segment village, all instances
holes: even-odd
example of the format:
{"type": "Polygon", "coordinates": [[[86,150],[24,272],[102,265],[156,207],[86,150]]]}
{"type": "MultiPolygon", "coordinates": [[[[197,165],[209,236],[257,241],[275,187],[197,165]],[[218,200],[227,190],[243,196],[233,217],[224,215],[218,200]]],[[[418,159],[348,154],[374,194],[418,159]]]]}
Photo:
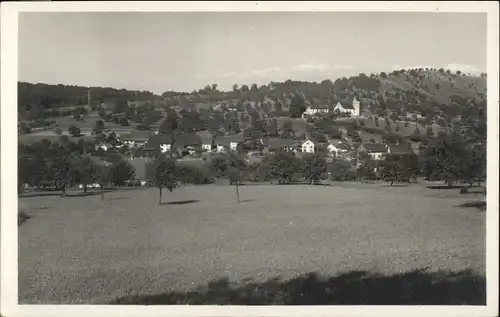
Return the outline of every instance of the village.
{"type": "Polygon", "coordinates": [[[15,226],[2,246],[12,247],[14,278],[16,307],[23,305],[269,305],[484,305],[491,300],[486,294],[487,248],[491,247],[485,236],[492,223],[486,220],[496,208],[488,188],[493,178],[486,154],[490,151],[491,94],[486,65],[489,14],[433,13],[378,12],[179,12],[24,12],[18,16],[18,40],[18,76],[6,86],[16,97],[2,104],[2,114],[18,113],[1,126],[6,137],[17,129],[17,144],[2,141],[2,157],[13,158],[2,162],[2,196],[11,199],[2,209],[2,223],[15,226]]]}
{"type": "MultiPolygon", "coordinates": [[[[337,160],[342,160],[358,169],[363,163],[360,157],[368,157],[372,160],[379,161],[389,154],[396,154],[403,155],[412,153],[418,155],[420,148],[418,143],[398,144],[400,143],[389,144],[381,142],[367,142],[355,143],[348,135],[347,128],[339,128],[339,135],[335,138],[326,138],[318,141],[311,135],[306,134],[303,140],[293,137],[272,137],[264,136],[254,140],[246,139],[243,133],[229,133],[225,135],[214,135],[208,131],[183,133],[174,138],[174,135],[161,134],[157,131],[133,131],[126,133],[116,133],[116,139],[111,142],[95,140],[95,150],[100,153],[119,150],[134,167],[136,171],[135,178],[127,181],[127,183],[144,185],[148,183],[145,173],[145,165],[159,153],[166,155],[174,151],[180,162],[203,162],[209,160],[214,155],[228,153],[244,152],[246,163],[255,163],[260,161],[267,155],[271,155],[277,152],[289,152],[300,158],[306,154],[323,153],[327,164],[337,160]],[[176,144],[172,151],[172,142],[176,144]]],[[[355,97],[349,105],[343,106],[339,101],[332,110],[351,118],[356,118],[360,116],[360,104],[355,97]]],[[[306,117],[320,117],[329,113],[329,107],[313,106],[309,105],[301,118],[306,121],[306,117]]],[[[215,111],[220,111],[220,107],[215,107],[215,111]]],[[[95,158],[96,162],[100,160],[100,156],[95,158]]],[[[99,183],[90,186],[99,187],[99,183]]],[[[107,130],[108,135],[114,131],[107,130]]]]}

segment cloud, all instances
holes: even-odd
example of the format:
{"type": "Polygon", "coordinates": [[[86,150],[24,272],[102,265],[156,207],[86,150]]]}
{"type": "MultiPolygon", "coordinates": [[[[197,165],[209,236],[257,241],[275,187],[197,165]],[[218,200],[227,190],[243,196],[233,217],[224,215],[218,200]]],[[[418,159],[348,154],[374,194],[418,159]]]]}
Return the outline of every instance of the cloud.
{"type": "Polygon", "coordinates": [[[324,64],[306,63],[308,64],[304,64],[296,66],[291,67],[291,70],[298,71],[324,71],[330,69],[330,67],[328,64],[324,64]]]}
{"type": "Polygon", "coordinates": [[[279,67],[269,67],[269,68],[258,70],[254,70],[248,73],[250,74],[247,75],[253,76],[251,75],[260,76],[267,76],[273,74],[278,73],[283,70],[279,67]]]}
{"type": "Polygon", "coordinates": [[[307,63],[299,65],[284,68],[275,66],[261,69],[257,69],[240,73],[230,72],[224,73],[219,75],[218,77],[225,78],[237,78],[266,77],[287,76],[291,73],[295,73],[299,72],[304,73],[323,73],[331,71],[346,70],[351,70],[356,68],[354,66],[346,65],[331,65],[323,63],[307,63]]]}
{"type": "Polygon", "coordinates": [[[316,63],[306,63],[308,64],[304,64],[296,66],[291,67],[290,70],[297,71],[311,72],[313,71],[322,72],[334,70],[336,70],[355,69],[355,67],[354,66],[346,65],[331,65],[323,63],[318,64],[316,63]]]}

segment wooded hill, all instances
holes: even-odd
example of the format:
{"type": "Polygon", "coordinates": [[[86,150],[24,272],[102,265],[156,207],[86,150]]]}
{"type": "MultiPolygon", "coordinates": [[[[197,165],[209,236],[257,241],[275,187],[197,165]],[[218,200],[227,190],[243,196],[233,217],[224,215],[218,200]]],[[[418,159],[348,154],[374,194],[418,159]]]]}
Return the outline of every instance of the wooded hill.
{"type": "MultiPolygon", "coordinates": [[[[237,108],[242,111],[249,106],[259,111],[263,116],[270,113],[277,117],[290,115],[290,106],[294,97],[303,99],[306,105],[333,105],[342,100],[351,100],[356,96],[361,103],[361,113],[368,117],[374,115],[381,117],[401,116],[410,113],[418,113],[425,117],[428,125],[442,117],[448,122],[462,113],[463,107],[486,103],[486,74],[474,76],[442,69],[424,69],[420,68],[368,75],[361,74],[347,78],[340,78],[333,81],[325,80],[320,83],[288,80],[284,82],[271,82],[267,85],[233,86],[232,91],[219,91],[216,84],[208,85],[204,88],[190,93],[168,91],[159,96],[147,91],[138,92],[122,89],[90,87],[92,103],[112,103],[118,100],[152,102],[157,107],[169,107],[197,109],[209,109],[218,105],[237,108]]],[[[18,105],[20,116],[28,110],[31,114],[30,119],[35,119],[48,112],[48,117],[57,115],[55,109],[87,104],[87,94],[89,87],[58,85],[34,84],[19,82],[18,105]]]]}

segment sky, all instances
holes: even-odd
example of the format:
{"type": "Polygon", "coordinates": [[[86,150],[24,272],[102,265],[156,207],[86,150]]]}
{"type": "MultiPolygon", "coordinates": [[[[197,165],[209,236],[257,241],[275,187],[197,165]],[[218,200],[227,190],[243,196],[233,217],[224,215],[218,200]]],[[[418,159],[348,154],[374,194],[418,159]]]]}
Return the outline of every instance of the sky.
{"type": "Polygon", "coordinates": [[[66,12],[62,13],[21,13],[19,17],[19,80],[36,83],[94,86],[147,90],[160,94],[168,90],[189,92],[214,83],[222,90],[232,89],[233,84],[267,84],[271,81],[284,81],[288,79],[306,81],[334,80],[338,77],[416,67],[441,67],[473,73],[486,72],[486,14],[475,13],[303,12],[135,12],[93,12],[87,13],[66,12]]]}

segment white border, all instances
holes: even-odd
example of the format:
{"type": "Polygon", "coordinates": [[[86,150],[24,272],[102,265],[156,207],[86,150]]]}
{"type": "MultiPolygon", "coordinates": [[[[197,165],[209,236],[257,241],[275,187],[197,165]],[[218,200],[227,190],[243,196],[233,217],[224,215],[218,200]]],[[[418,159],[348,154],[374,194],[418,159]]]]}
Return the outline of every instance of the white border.
{"type": "Polygon", "coordinates": [[[275,2],[134,2],[20,2],[2,3],[1,22],[1,189],[1,303],[0,310],[3,316],[157,316],[233,316],[237,315],[254,316],[361,316],[371,315],[392,316],[496,316],[498,312],[498,116],[498,49],[499,45],[498,30],[498,3],[494,1],[481,1],[387,2],[380,1],[374,2],[275,2]],[[149,306],[35,305],[17,305],[17,189],[14,185],[17,175],[17,119],[17,71],[18,13],[24,11],[38,12],[103,11],[139,11],[148,12],[171,11],[356,11],[469,12],[484,12],[488,14],[488,51],[487,55],[488,91],[488,137],[487,184],[488,188],[487,233],[487,306],[480,307],[468,306],[249,306],[149,306]]]}

